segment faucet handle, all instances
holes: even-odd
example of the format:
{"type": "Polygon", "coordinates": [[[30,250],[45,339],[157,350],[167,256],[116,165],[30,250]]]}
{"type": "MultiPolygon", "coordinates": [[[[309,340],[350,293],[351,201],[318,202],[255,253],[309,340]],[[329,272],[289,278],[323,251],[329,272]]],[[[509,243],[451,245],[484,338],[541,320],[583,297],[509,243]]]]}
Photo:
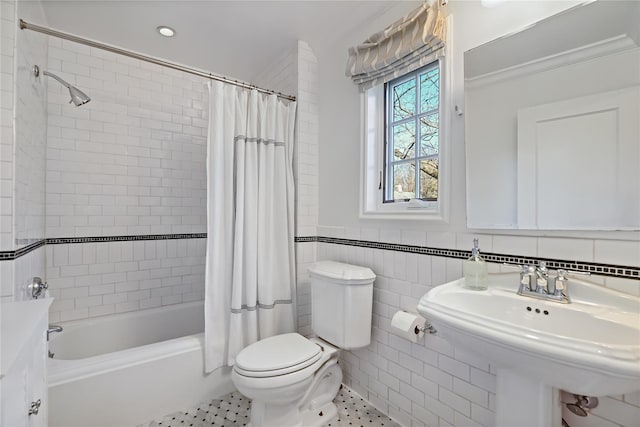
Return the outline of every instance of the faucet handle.
{"type": "Polygon", "coordinates": [[[557,276],[552,279],[550,277],[547,283],[548,290],[549,294],[556,295],[554,296],[559,296],[563,295],[563,290],[566,294],[568,280],[566,276],[567,275],[567,271],[563,269],[559,269],[557,272],[557,276]]]}
{"type": "Polygon", "coordinates": [[[541,273],[545,274],[548,273],[548,269],[546,265],[546,261],[541,261],[540,260],[538,269],[541,273]]]}
{"type": "Polygon", "coordinates": [[[32,299],[38,299],[48,288],[48,284],[42,281],[41,277],[33,277],[32,283],[28,285],[28,289],[30,292],[32,299]]]}

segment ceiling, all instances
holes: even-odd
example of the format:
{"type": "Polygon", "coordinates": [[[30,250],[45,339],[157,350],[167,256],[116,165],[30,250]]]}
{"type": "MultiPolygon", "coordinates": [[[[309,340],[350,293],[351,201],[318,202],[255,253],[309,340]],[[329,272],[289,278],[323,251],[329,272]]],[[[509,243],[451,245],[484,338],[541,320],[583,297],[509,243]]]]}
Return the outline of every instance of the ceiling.
{"type": "Polygon", "coordinates": [[[210,0],[188,1],[184,0],[110,1],[82,0],[69,1],[43,0],[48,26],[58,30],[149,55],[159,57],[221,75],[249,82],[257,75],[261,67],[269,64],[286,50],[292,48],[298,40],[304,40],[317,50],[328,46],[354,29],[385,12],[400,0],[372,1],[332,1],[326,0],[304,1],[254,1],[232,0],[220,1],[210,0]],[[158,25],[167,25],[177,30],[174,38],[161,37],[155,30],[158,25]]]}

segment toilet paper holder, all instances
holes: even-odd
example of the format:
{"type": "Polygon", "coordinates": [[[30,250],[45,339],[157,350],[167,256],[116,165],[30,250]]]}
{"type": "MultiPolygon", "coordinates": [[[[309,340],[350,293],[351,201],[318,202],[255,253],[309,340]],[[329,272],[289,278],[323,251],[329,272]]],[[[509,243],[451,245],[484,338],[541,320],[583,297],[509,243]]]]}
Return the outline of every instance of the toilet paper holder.
{"type": "Polygon", "coordinates": [[[417,336],[420,332],[432,334],[436,334],[437,330],[427,321],[424,326],[416,326],[414,330],[414,331],[417,336]]]}
{"type": "Polygon", "coordinates": [[[435,334],[437,331],[424,317],[417,313],[409,312],[405,310],[401,310],[396,312],[392,317],[391,322],[391,327],[389,332],[393,334],[409,341],[415,343],[427,333],[431,334],[435,334]]]}

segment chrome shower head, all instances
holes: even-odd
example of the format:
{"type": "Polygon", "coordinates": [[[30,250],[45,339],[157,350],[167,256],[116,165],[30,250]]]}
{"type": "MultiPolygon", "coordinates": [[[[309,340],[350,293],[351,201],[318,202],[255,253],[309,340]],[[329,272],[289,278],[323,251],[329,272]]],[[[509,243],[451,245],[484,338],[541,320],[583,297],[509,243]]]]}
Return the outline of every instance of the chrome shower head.
{"type": "Polygon", "coordinates": [[[54,74],[47,71],[43,71],[43,75],[49,76],[55,79],[68,88],[71,98],[70,103],[72,103],[76,106],[79,106],[85,104],[91,100],[91,98],[83,92],[77,88],[71,85],[59,77],[54,74]]]}
{"type": "Polygon", "coordinates": [[[73,86],[69,86],[69,90],[71,98],[70,102],[74,102],[72,103],[76,106],[79,106],[84,104],[90,101],[91,99],[90,97],[80,90],[73,86]]]}

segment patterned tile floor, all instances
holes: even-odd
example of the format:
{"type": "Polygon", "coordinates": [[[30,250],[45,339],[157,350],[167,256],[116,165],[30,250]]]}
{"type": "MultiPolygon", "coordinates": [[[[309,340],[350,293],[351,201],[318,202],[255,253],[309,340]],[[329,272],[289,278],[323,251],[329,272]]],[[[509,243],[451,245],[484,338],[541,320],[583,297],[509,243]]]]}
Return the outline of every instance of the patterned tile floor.
{"type": "MultiPolygon", "coordinates": [[[[137,426],[138,427],[229,427],[244,426],[249,422],[250,401],[238,392],[233,392],[219,399],[215,399],[208,403],[197,406],[184,411],[168,415],[159,420],[137,426]]],[[[338,408],[338,418],[328,423],[326,427],[400,427],[399,425],[371,406],[358,395],[347,388],[343,386],[334,401],[338,408]]]]}

